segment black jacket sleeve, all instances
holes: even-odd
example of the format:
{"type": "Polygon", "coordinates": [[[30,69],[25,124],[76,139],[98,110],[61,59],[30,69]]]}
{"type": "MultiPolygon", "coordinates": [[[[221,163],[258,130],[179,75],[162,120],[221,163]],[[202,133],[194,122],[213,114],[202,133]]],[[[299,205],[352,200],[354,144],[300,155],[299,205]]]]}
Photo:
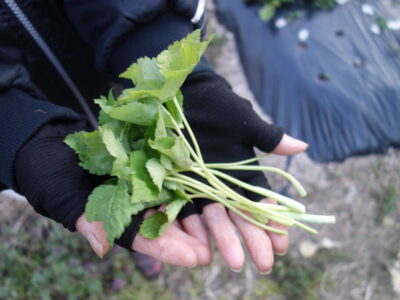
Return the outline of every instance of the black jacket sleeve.
{"type": "Polygon", "coordinates": [[[0,64],[0,146],[0,185],[17,190],[17,187],[14,172],[14,161],[18,151],[27,140],[44,124],[56,119],[67,120],[73,121],[83,119],[84,117],[67,108],[56,105],[45,100],[45,98],[33,85],[29,80],[29,76],[23,66],[16,64],[0,64]]]}
{"type": "MultiPolygon", "coordinates": [[[[162,0],[140,1],[104,0],[91,1],[71,0],[64,0],[64,8],[68,18],[78,32],[94,50],[97,68],[116,77],[138,58],[144,56],[155,56],[173,42],[182,38],[200,26],[204,21],[204,17],[201,13],[201,5],[204,1],[186,1],[180,0],[172,1],[162,0]]],[[[204,60],[198,65],[198,70],[210,70],[210,66],[204,60]]]]}

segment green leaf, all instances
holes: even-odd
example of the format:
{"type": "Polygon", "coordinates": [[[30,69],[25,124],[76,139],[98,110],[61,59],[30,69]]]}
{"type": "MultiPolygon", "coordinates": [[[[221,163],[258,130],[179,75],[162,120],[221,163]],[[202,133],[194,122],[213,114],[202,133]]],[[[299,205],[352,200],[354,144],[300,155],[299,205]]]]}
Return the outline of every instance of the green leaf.
{"type": "Polygon", "coordinates": [[[169,191],[168,190],[163,188],[160,193],[157,199],[149,201],[143,202],[134,202],[132,205],[133,214],[136,214],[145,209],[154,207],[163,204],[171,202],[175,199],[173,194],[169,191]]]}
{"type": "Polygon", "coordinates": [[[153,181],[153,180],[146,167],[146,162],[149,160],[144,150],[133,151],[130,155],[130,168],[134,173],[132,176],[132,203],[139,202],[144,202],[156,200],[158,196],[160,191],[153,181]]]}
{"type": "Polygon", "coordinates": [[[157,199],[157,193],[156,193],[149,188],[145,181],[142,180],[136,177],[136,175],[132,175],[132,192],[131,203],[133,204],[138,203],[142,203],[151,202],[157,199]]]}
{"type": "Polygon", "coordinates": [[[161,212],[157,212],[152,215],[143,221],[139,231],[142,236],[146,238],[153,239],[155,239],[159,237],[162,233],[160,232],[164,225],[168,223],[168,217],[165,213],[161,212]]]}
{"type": "Polygon", "coordinates": [[[109,114],[113,109],[116,105],[116,101],[113,95],[113,93],[112,89],[111,89],[107,98],[105,96],[101,96],[100,99],[95,99],[94,102],[99,105],[101,109],[99,113],[99,124],[102,125],[113,121],[109,114]]]}
{"type": "Polygon", "coordinates": [[[130,197],[127,191],[126,185],[120,183],[117,185],[103,185],[96,187],[89,197],[85,212],[86,217],[89,222],[99,221],[103,222],[103,227],[107,234],[106,238],[109,244],[113,245],[115,239],[120,237],[126,227],[131,221],[132,209],[131,211],[130,197]]]}
{"type": "Polygon", "coordinates": [[[179,199],[173,201],[167,205],[165,213],[161,212],[157,212],[148,218],[144,220],[140,228],[140,233],[143,237],[147,238],[154,239],[158,238],[168,227],[176,218],[179,212],[182,208],[187,202],[186,200],[179,199]]]}
{"type": "Polygon", "coordinates": [[[171,222],[175,220],[178,214],[182,208],[187,202],[186,200],[182,199],[178,199],[173,201],[166,206],[166,213],[168,217],[169,222],[171,222]]]}
{"type": "Polygon", "coordinates": [[[152,141],[150,139],[149,144],[153,149],[160,151],[161,152],[164,151],[171,149],[175,144],[175,138],[170,136],[166,137],[158,138],[156,140],[152,141]]]}
{"type": "Polygon", "coordinates": [[[159,69],[165,80],[165,84],[160,91],[160,99],[164,100],[164,101],[173,97],[177,94],[179,90],[186,78],[192,71],[198,63],[208,44],[211,40],[203,42],[200,39],[200,30],[196,30],[181,40],[174,43],[156,57],[159,69]]]}
{"type": "Polygon", "coordinates": [[[174,128],[174,126],[171,120],[171,118],[165,111],[160,104],[158,107],[157,121],[154,135],[156,139],[163,138],[168,136],[167,127],[170,128],[174,128]]]}
{"type": "Polygon", "coordinates": [[[157,139],[153,141],[149,140],[149,145],[154,149],[169,157],[172,161],[179,169],[188,170],[192,167],[192,161],[190,157],[190,154],[185,145],[183,141],[182,137],[166,137],[164,138],[157,139]]]}
{"type": "Polygon", "coordinates": [[[152,124],[153,121],[157,112],[157,104],[148,102],[144,103],[136,102],[132,102],[115,108],[109,113],[112,118],[130,123],[147,126],[152,124]]]}
{"type": "Polygon", "coordinates": [[[205,42],[200,42],[200,30],[196,30],[181,40],[174,43],[161,53],[154,60],[146,57],[141,58],[120,75],[123,78],[131,79],[136,87],[124,91],[118,100],[126,103],[138,100],[144,97],[155,97],[163,101],[170,99],[176,95],[186,78],[192,71],[198,63],[207,46],[211,39],[205,42]]]}
{"type": "Polygon", "coordinates": [[[271,4],[267,3],[266,3],[259,9],[258,13],[262,21],[270,21],[275,15],[276,11],[276,7],[271,4]]]}
{"type": "Polygon", "coordinates": [[[104,96],[102,96],[98,99],[95,99],[94,102],[99,105],[102,110],[107,114],[109,114],[114,108],[115,103],[110,103],[108,99],[104,96]]]}
{"type": "Polygon", "coordinates": [[[64,141],[67,145],[71,147],[78,155],[80,160],[80,166],[87,170],[92,174],[101,175],[111,174],[112,167],[114,159],[109,153],[106,148],[103,142],[99,131],[88,132],[82,131],[67,136],[64,141]]]}
{"type": "Polygon", "coordinates": [[[112,168],[111,174],[118,177],[123,179],[128,180],[131,172],[128,162],[129,164],[128,156],[124,147],[120,140],[116,138],[116,137],[111,127],[107,125],[103,126],[99,129],[101,133],[103,142],[106,146],[107,150],[115,159],[112,168]]]}
{"type": "Polygon", "coordinates": [[[147,57],[137,59],[137,63],[133,64],[123,73],[119,77],[129,79],[134,83],[137,90],[159,90],[162,86],[164,82],[163,76],[161,74],[158,68],[155,58],[151,59],[147,57]]]}
{"type": "Polygon", "coordinates": [[[167,173],[165,168],[162,165],[159,160],[155,158],[150,158],[146,163],[146,167],[154,183],[158,188],[160,190],[162,189],[162,185],[167,173]]]}
{"type": "Polygon", "coordinates": [[[166,188],[172,191],[173,191],[174,194],[176,198],[183,199],[192,202],[192,201],[185,192],[184,187],[182,184],[174,182],[169,181],[165,181],[164,186],[166,188]]]}
{"type": "Polygon", "coordinates": [[[117,139],[111,127],[109,126],[104,126],[100,128],[100,131],[102,135],[102,139],[109,153],[116,158],[121,160],[123,161],[127,161],[128,157],[126,151],[123,146],[123,145],[119,139],[117,139]]]}
{"type": "Polygon", "coordinates": [[[160,157],[160,161],[162,165],[166,170],[170,171],[174,170],[173,169],[172,161],[166,156],[161,154],[160,157]]]}

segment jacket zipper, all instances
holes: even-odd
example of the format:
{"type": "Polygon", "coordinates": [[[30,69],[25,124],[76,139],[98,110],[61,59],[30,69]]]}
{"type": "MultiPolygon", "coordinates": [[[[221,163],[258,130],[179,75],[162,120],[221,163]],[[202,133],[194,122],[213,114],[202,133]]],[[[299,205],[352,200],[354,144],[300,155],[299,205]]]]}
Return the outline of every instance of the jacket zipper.
{"type": "Polygon", "coordinates": [[[93,127],[97,128],[98,125],[94,114],[76,85],[58,59],[38,32],[14,0],[5,0],[5,2],[16,17],[35,42],[41,49],[47,58],[63,79],[65,83],[68,87],[84,111],[93,127]]]}

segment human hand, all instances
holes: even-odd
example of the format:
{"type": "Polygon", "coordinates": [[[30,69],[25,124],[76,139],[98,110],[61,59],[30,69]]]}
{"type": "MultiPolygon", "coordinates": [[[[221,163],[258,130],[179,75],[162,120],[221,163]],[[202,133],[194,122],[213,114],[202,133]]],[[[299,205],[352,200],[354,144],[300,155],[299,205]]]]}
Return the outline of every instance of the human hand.
{"type": "MultiPolygon", "coordinates": [[[[212,235],[215,240],[219,252],[229,267],[234,271],[240,271],[245,261],[245,255],[240,241],[239,234],[242,238],[247,250],[260,273],[267,274],[272,271],[274,260],[274,252],[279,255],[284,255],[288,251],[289,239],[288,235],[282,235],[266,231],[248,222],[233,212],[226,210],[220,203],[213,203],[203,207],[203,212],[204,220],[212,235]]],[[[281,155],[293,155],[304,151],[308,147],[302,142],[292,138],[285,134],[273,153],[281,155]]],[[[286,227],[275,222],[269,222],[267,225],[286,231],[286,227]]],[[[263,199],[262,202],[271,203],[277,203],[269,199],[263,199]]]]}
{"type": "MultiPolygon", "coordinates": [[[[147,239],[138,234],[132,244],[132,249],[151,256],[165,263],[186,267],[191,267],[208,265],[211,261],[211,245],[206,225],[215,240],[218,250],[225,261],[232,270],[240,270],[245,262],[244,252],[240,242],[239,233],[243,239],[247,249],[258,270],[265,275],[271,271],[274,260],[274,252],[280,255],[287,253],[289,240],[287,235],[281,235],[268,232],[249,223],[230,211],[228,213],[223,206],[217,203],[211,203],[203,208],[203,219],[197,214],[193,214],[171,224],[163,235],[157,239],[147,239]]],[[[76,227],[88,240],[93,249],[99,256],[103,256],[109,249],[101,222],[89,223],[83,215],[78,219],[76,227]]],[[[306,147],[304,143],[285,135],[282,140],[273,152],[280,155],[292,155],[304,151],[306,147]]],[[[284,230],[285,227],[271,221],[268,225],[284,230]]],[[[156,210],[149,210],[144,217],[151,215],[156,210]]],[[[274,203],[270,200],[264,199],[263,202],[274,203]]]]}
{"type": "MultiPolygon", "coordinates": [[[[282,155],[291,155],[304,151],[307,145],[286,135],[279,129],[262,121],[252,109],[250,103],[234,94],[223,79],[212,73],[190,75],[182,90],[185,98],[185,113],[194,131],[206,162],[231,162],[243,160],[255,156],[253,147],[257,146],[263,150],[282,155]]],[[[210,243],[205,224],[215,240],[219,252],[231,269],[240,271],[244,262],[244,253],[237,231],[241,235],[254,262],[261,273],[267,273],[272,269],[274,252],[284,254],[287,250],[289,237],[267,232],[250,224],[232,212],[227,212],[222,205],[207,200],[197,201],[196,206],[189,205],[181,215],[181,222],[175,222],[159,240],[149,240],[137,235],[133,243],[133,249],[152,256],[164,262],[184,266],[206,265],[211,259],[210,243]],[[203,219],[199,219],[198,213],[203,213],[203,219]]],[[[257,172],[230,172],[235,177],[245,182],[270,188],[262,172],[257,172]]],[[[237,191],[254,200],[259,200],[259,196],[236,188],[237,191]]],[[[272,223],[268,225],[284,229],[280,224],[272,223]]],[[[84,227],[90,225],[83,221],[84,227]]],[[[104,233],[101,234],[104,243],[104,233]]]]}
{"type": "MultiPolygon", "coordinates": [[[[109,250],[109,246],[106,242],[106,235],[100,222],[89,223],[82,215],[89,195],[93,189],[104,181],[103,177],[92,175],[79,166],[79,160],[77,156],[63,141],[67,134],[82,130],[91,130],[86,121],[82,120],[77,122],[56,121],[45,125],[22,147],[17,156],[15,164],[15,174],[17,183],[19,187],[18,191],[25,196],[37,212],[62,224],[72,232],[76,229],[86,237],[94,251],[101,257],[109,250]]],[[[210,262],[211,255],[208,247],[204,243],[205,229],[198,215],[193,215],[183,220],[179,226],[177,222],[169,227],[165,234],[158,240],[146,240],[138,235],[133,244],[133,249],[157,257],[163,262],[183,266],[203,265],[210,262]],[[195,237],[190,236],[191,232],[195,237]]],[[[132,250],[132,241],[144,217],[139,215],[133,217],[130,225],[124,233],[125,237],[116,241],[116,243],[132,250]]],[[[146,217],[155,210],[148,210],[146,217]]]]}
{"type": "MultiPolygon", "coordinates": [[[[185,113],[198,141],[206,163],[225,163],[245,160],[255,156],[254,147],[257,147],[263,151],[281,155],[292,155],[302,152],[307,149],[307,144],[283,134],[283,130],[265,122],[258,116],[252,108],[250,102],[235,94],[224,79],[212,72],[203,72],[190,75],[182,88],[185,113]]],[[[267,232],[250,224],[232,212],[227,213],[223,206],[208,200],[201,200],[196,203],[197,213],[203,213],[204,220],[216,242],[219,251],[227,264],[234,270],[240,270],[244,262],[244,254],[236,230],[240,233],[254,262],[261,273],[268,273],[272,268],[274,251],[279,254],[286,253],[288,245],[288,237],[267,232]]],[[[270,188],[263,172],[235,171],[224,171],[230,175],[252,185],[270,188]]],[[[232,185],[234,190],[250,199],[257,201],[261,199],[261,196],[232,185]]],[[[280,225],[273,223],[269,225],[282,229],[280,225]]]]}

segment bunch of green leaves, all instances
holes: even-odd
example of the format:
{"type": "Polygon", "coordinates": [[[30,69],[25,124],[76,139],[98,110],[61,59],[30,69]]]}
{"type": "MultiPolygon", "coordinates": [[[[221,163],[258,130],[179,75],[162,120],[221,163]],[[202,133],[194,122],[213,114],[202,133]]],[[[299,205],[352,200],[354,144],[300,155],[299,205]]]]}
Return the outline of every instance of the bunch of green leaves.
{"type": "Polygon", "coordinates": [[[142,227],[142,233],[147,237],[157,237],[167,224],[174,220],[181,207],[190,200],[178,184],[164,184],[164,180],[168,172],[176,168],[188,170],[192,163],[188,151],[181,138],[172,131],[173,123],[183,126],[175,104],[182,108],[182,95],[179,90],[184,81],[199,61],[208,43],[200,41],[200,31],[195,31],[180,42],[176,42],[155,58],[141,58],[120,76],[132,80],[136,87],[125,89],[117,102],[111,91],[107,97],[94,100],[101,108],[99,119],[99,129],[93,132],[83,131],[69,135],[64,141],[79,154],[81,167],[96,175],[111,175],[113,178],[96,188],[90,196],[85,210],[88,221],[103,221],[109,244],[121,235],[124,229],[131,222],[131,216],[146,208],[166,203],[166,213],[158,213],[152,216],[153,223],[147,222],[142,227]],[[154,222],[158,228],[154,231],[154,222]]]}
{"type": "Polygon", "coordinates": [[[299,221],[322,222],[332,222],[334,218],[309,215],[305,214],[305,207],[297,201],[262,188],[251,186],[216,169],[226,169],[265,170],[279,173],[292,182],[301,195],[305,195],[304,189],[292,176],[279,169],[257,166],[245,166],[258,158],[227,164],[206,164],[203,160],[199,145],[183,112],[183,98],[180,87],[199,61],[209,42],[200,41],[200,31],[194,31],[185,38],[173,44],[154,58],[141,58],[124,72],[121,77],[132,80],[134,87],[125,89],[116,100],[112,93],[94,101],[102,108],[99,115],[99,129],[93,132],[82,131],[67,136],[65,141],[79,156],[81,166],[92,174],[112,176],[105,183],[95,188],[89,198],[85,211],[88,221],[102,221],[107,235],[107,240],[112,246],[114,239],[119,237],[130,222],[132,216],[147,208],[165,204],[165,211],[155,213],[144,221],[140,228],[140,233],[147,238],[157,238],[176,217],[183,206],[197,198],[208,198],[221,203],[252,223],[262,228],[282,234],[287,232],[265,225],[269,219],[288,226],[296,225],[314,233],[315,231],[299,221]],[[245,198],[227,186],[221,179],[226,180],[259,194],[276,200],[286,206],[255,203],[245,198]],[[200,182],[182,173],[190,171],[206,179],[207,183],[200,182]],[[183,133],[183,129],[187,129],[192,145],[183,133]],[[250,213],[252,217],[247,216],[243,211],[250,213]]]}

